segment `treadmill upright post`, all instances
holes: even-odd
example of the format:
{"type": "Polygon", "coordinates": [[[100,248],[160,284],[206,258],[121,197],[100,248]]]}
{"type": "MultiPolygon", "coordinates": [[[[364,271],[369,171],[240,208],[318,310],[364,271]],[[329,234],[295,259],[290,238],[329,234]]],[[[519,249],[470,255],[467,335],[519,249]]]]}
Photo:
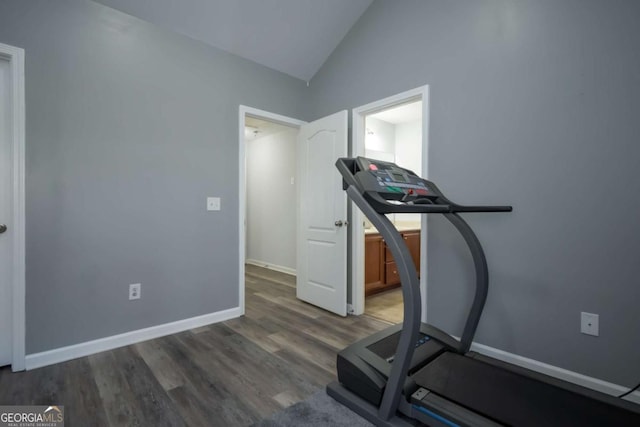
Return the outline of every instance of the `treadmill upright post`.
{"type": "Polygon", "coordinates": [[[349,185],[346,191],[351,199],[373,224],[383,237],[395,260],[401,283],[404,309],[403,324],[399,341],[388,381],[385,388],[379,410],[379,417],[386,421],[395,415],[410,366],[414,350],[414,345],[419,336],[421,313],[421,305],[418,276],[410,253],[400,234],[388,218],[376,212],[353,185],[349,185]]]}
{"type": "Polygon", "coordinates": [[[475,294],[460,341],[460,345],[458,349],[459,353],[463,354],[469,351],[481,316],[483,311],[488,293],[488,270],[486,258],[482,247],[476,235],[467,223],[456,213],[444,214],[444,217],[452,223],[464,239],[471,253],[474,265],[475,273],[475,294]]]}

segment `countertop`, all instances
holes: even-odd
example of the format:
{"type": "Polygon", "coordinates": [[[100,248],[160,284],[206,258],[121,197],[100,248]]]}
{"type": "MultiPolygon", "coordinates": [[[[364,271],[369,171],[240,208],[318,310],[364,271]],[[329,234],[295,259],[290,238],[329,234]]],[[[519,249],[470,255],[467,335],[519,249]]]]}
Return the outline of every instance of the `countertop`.
{"type": "MultiPolygon", "coordinates": [[[[420,222],[398,222],[393,224],[400,232],[414,230],[420,230],[421,226],[420,222]]],[[[379,231],[372,225],[370,225],[369,228],[365,228],[365,234],[375,234],[379,231]]]]}

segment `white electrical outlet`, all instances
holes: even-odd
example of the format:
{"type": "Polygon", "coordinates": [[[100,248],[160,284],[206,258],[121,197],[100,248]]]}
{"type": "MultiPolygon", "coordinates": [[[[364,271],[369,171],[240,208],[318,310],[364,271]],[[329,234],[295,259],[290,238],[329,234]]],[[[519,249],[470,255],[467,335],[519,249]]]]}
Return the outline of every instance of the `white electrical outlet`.
{"type": "Polygon", "coordinates": [[[138,283],[136,284],[130,284],[129,287],[129,300],[141,299],[141,285],[142,284],[138,283]]]}
{"type": "Polygon", "coordinates": [[[594,336],[599,336],[599,315],[591,313],[581,312],[581,333],[594,336]]]}
{"type": "Polygon", "coordinates": [[[210,211],[219,211],[221,208],[221,202],[219,197],[207,197],[207,210],[210,211]]]}

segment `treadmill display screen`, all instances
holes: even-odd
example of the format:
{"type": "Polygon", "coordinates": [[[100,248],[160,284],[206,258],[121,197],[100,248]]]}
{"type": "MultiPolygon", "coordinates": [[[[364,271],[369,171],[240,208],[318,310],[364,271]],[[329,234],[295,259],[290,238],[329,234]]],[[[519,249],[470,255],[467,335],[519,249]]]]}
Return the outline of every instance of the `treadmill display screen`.
{"type": "Polygon", "coordinates": [[[406,181],[403,174],[392,172],[391,171],[391,175],[394,180],[394,181],[399,182],[406,182],[406,181]]]}

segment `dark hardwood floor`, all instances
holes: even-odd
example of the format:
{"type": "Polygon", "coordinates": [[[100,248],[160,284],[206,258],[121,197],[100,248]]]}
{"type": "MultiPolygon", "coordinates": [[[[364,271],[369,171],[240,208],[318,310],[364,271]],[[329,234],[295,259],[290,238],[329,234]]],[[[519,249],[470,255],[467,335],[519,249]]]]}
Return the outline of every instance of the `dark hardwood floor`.
{"type": "Polygon", "coordinates": [[[367,316],[341,318],[295,299],[295,287],[291,276],[248,265],[246,279],[246,315],[240,318],[30,371],[13,373],[7,367],[0,369],[0,405],[60,404],[65,406],[66,426],[212,426],[249,425],[313,394],[335,378],[335,360],[337,351],[356,340],[389,325],[367,316]]]}

